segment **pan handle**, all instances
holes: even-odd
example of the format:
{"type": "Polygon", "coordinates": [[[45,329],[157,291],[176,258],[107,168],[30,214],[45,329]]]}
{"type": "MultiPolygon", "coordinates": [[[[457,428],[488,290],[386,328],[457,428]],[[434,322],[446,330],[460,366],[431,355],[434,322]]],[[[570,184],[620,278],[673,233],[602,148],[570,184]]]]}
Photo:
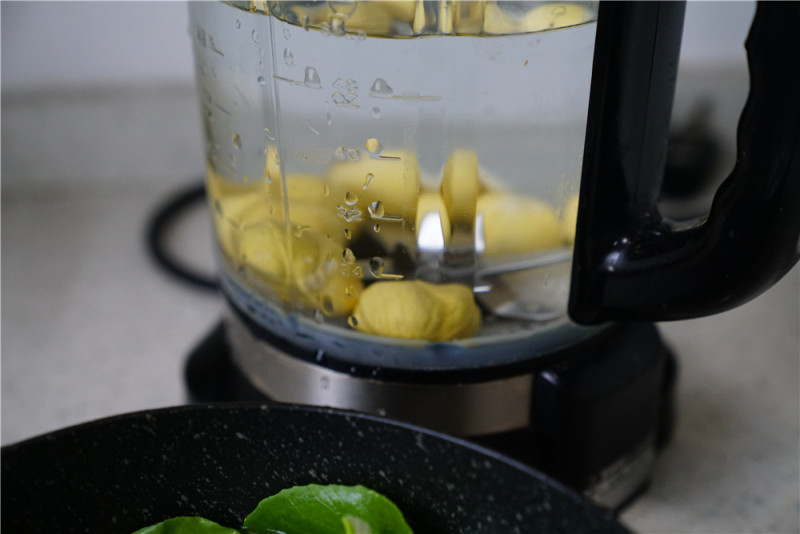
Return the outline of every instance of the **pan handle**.
{"type": "Polygon", "coordinates": [[[656,207],[663,169],[682,27],[684,4],[673,2],[601,2],[599,15],[569,307],[570,316],[578,323],[594,324],[610,320],[675,320],[709,315],[733,308],[763,293],[791,269],[800,256],[800,71],[790,58],[800,56],[800,2],[759,2],[745,47],[750,71],[750,93],[738,124],[736,166],[717,191],[707,218],[683,229],[664,221],[656,207]]]}

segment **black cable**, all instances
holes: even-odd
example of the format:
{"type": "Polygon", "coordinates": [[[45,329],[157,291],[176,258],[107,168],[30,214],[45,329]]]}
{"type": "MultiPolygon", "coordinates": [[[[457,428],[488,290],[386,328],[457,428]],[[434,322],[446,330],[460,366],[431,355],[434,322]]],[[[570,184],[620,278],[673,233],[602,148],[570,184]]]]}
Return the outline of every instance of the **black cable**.
{"type": "Polygon", "coordinates": [[[185,265],[171,255],[165,245],[165,239],[171,226],[179,216],[183,215],[186,209],[198,202],[206,200],[206,193],[204,183],[202,181],[198,184],[193,184],[176,192],[155,210],[147,224],[146,239],[147,248],[156,264],[172,276],[199,289],[215,291],[219,288],[215,277],[200,273],[185,265]]]}

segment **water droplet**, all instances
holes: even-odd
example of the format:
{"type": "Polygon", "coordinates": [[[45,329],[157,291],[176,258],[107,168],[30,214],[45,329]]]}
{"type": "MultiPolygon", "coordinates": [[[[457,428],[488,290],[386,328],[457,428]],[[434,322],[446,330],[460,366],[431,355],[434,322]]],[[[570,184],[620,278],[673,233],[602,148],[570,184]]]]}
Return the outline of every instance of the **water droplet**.
{"type": "Polygon", "coordinates": [[[358,321],[355,316],[351,315],[347,317],[347,324],[353,328],[357,328],[358,322],[358,321]]]}
{"type": "Polygon", "coordinates": [[[283,36],[285,40],[290,40],[291,36],[291,33],[289,28],[288,27],[284,27],[283,30],[283,36]]]}
{"type": "Polygon", "coordinates": [[[326,3],[331,12],[349,16],[353,13],[356,8],[357,4],[354,0],[330,0],[326,3]]]}
{"type": "Polygon", "coordinates": [[[385,210],[382,201],[373,201],[368,207],[368,211],[371,217],[377,219],[383,218],[385,214],[385,210]]]}
{"type": "Polygon", "coordinates": [[[330,185],[327,183],[325,183],[323,187],[323,197],[325,198],[329,198],[330,196],[330,185]]]}
{"type": "Polygon", "coordinates": [[[251,39],[252,39],[254,43],[258,44],[259,42],[259,37],[258,33],[254,28],[251,33],[251,39]]]}
{"type": "Polygon", "coordinates": [[[264,76],[258,76],[257,81],[260,86],[265,86],[266,82],[266,80],[264,76]]]}
{"type": "MultiPolygon", "coordinates": [[[[325,353],[323,349],[318,349],[315,356],[315,360],[318,362],[320,362],[323,360],[325,353]]],[[[324,316],[323,319],[324,321],[324,316]]]]}
{"type": "Polygon", "coordinates": [[[377,256],[369,259],[369,268],[372,275],[379,278],[382,277],[384,269],[385,263],[383,258],[377,256]]]}
{"type": "Polygon", "coordinates": [[[380,227],[380,226],[377,222],[373,227],[373,231],[377,233],[379,233],[381,228],[380,227]]]}
{"type": "Polygon", "coordinates": [[[361,211],[357,207],[353,207],[349,208],[340,204],[337,208],[337,215],[347,222],[355,222],[361,220],[361,211]]]}
{"type": "Polygon", "coordinates": [[[264,131],[267,138],[271,141],[275,141],[275,137],[272,135],[270,130],[268,129],[270,128],[264,128],[264,131]]]}
{"type": "Polygon", "coordinates": [[[365,190],[368,188],[374,178],[374,174],[372,173],[367,173],[365,179],[362,189],[365,190]]]}
{"type": "MultiPolygon", "coordinates": [[[[320,309],[315,309],[313,315],[315,321],[319,323],[324,323],[324,315],[320,309]]],[[[321,361],[321,354],[319,354],[323,352],[321,349],[317,352],[317,361],[321,361]]]]}
{"type": "Polygon", "coordinates": [[[322,307],[324,313],[330,315],[334,313],[334,307],[332,298],[328,295],[324,295],[322,298],[322,307]]]}
{"type": "Polygon", "coordinates": [[[320,378],[320,385],[323,390],[327,390],[329,388],[330,384],[330,380],[327,376],[323,376],[321,377],[320,378]]]}
{"type": "Polygon", "coordinates": [[[342,255],[343,261],[348,264],[352,264],[356,262],[356,257],[352,250],[348,248],[345,248],[342,255]]]}
{"type": "Polygon", "coordinates": [[[374,107],[372,107],[372,114],[374,118],[380,118],[381,114],[381,109],[376,106],[374,107]]]}
{"type": "Polygon", "coordinates": [[[360,158],[360,152],[357,148],[353,147],[351,147],[347,149],[347,158],[352,161],[358,161],[360,158]]]}
{"type": "Polygon", "coordinates": [[[207,36],[206,31],[202,28],[198,26],[196,29],[196,37],[201,46],[206,47],[207,45],[207,36]]]}
{"type": "Polygon", "coordinates": [[[310,27],[310,17],[306,14],[303,19],[302,26],[305,31],[309,31],[310,27]]]}
{"type": "Polygon", "coordinates": [[[294,56],[292,52],[289,48],[285,48],[287,49],[284,49],[283,56],[284,62],[287,66],[291,66],[294,65],[295,60],[294,56]]]}
{"type": "Polygon", "coordinates": [[[304,124],[316,135],[319,135],[320,133],[319,131],[314,128],[308,120],[303,120],[304,124]]]}
{"type": "Polygon", "coordinates": [[[357,203],[358,199],[357,195],[351,192],[346,192],[345,197],[344,195],[344,200],[346,204],[351,206],[357,203]]]}
{"type": "Polygon", "coordinates": [[[241,22],[238,18],[235,22],[235,25],[236,29],[240,29],[241,27],[241,22]]]}
{"type": "Polygon", "coordinates": [[[393,94],[393,90],[385,80],[381,78],[376,78],[372,85],[370,89],[371,93],[381,96],[388,96],[393,94]]]}
{"type": "Polygon", "coordinates": [[[346,239],[350,240],[352,236],[352,233],[350,228],[345,228],[344,230],[344,234],[346,238],[346,239]]]}
{"type": "Polygon", "coordinates": [[[237,149],[241,149],[241,139],[238,133],[234,133],[232,137],[232,141],[235,148],[237,149]]]}
{"type": "Polygon", "coordinates": [[[375,156],[382,152],[383,148],[380,142],[377,138],[370,138],[365,142],[365,147],[370,154],[371,155],[375,156]]]}
{"type": "Polygon", "coordinates": [[[346,17],[337,13],[336,15],[332,16],[330,22],[330,33],[335,36],[343,37],[346,33],[345,23],[346,17]]]}
{"type": "Polygon", "coordinates": [[[326,121],[328,125],[331,125],[333,121],[333,118],[331,114],[327,112],[326,117],[326,121]]]}
{"type": "Polygon", "coordinates": [[[317,71],[314,67],[306,67],[305,71],[304,84],[307,87],[318,89],[322,87],[321,81],[319,75],[317,71]]]}

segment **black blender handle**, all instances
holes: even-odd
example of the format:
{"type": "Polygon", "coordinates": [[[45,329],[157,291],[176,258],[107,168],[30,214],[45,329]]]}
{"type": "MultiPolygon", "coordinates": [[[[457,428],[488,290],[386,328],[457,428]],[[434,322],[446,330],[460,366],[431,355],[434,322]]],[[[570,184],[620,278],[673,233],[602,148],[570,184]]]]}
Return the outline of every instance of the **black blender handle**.
{"type": "Polygon", "coordinates": [[[569,306],[570,317],[580,324],[594,324],[611,320],[677,320],[715,314],[741,305],[769,288],[791,269],[800,256],[800,71],[796,62],[800,54],[800,2],[759,2],[745,47],[750,71],[750,93],[738,125],[736,166],[717,191],[707,218],[682,229],[663,220],[656,207],[666,155],[668,131],[677,68],[685,3],[667,2],[600,2],[569,306]]]}

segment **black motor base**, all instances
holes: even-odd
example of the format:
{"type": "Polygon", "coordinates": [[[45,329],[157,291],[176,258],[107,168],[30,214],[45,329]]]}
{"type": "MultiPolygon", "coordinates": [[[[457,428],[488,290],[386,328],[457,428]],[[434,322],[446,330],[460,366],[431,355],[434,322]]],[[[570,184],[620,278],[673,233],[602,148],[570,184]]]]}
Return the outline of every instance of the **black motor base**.
{"type": "MultiPolygon", "coordinates": [[[[571,353],[561,359],[549,359],[550,363],[535,372],[530,426],[518,430],[468,439],[529,465],[618,511],[643,491],[649,480],[655,453],[669,442],[674,418],[673,395],[676,377],[676,358],[664,344],[654,325],[647,323],[621,325],[611,336],[602,336],[578,355],[571,353]]],[[[271,401],[268,397],[254,387],[233,361],[222,321],[194,349],[187,360],[185,376],[190,402],[271,401]]]]}

